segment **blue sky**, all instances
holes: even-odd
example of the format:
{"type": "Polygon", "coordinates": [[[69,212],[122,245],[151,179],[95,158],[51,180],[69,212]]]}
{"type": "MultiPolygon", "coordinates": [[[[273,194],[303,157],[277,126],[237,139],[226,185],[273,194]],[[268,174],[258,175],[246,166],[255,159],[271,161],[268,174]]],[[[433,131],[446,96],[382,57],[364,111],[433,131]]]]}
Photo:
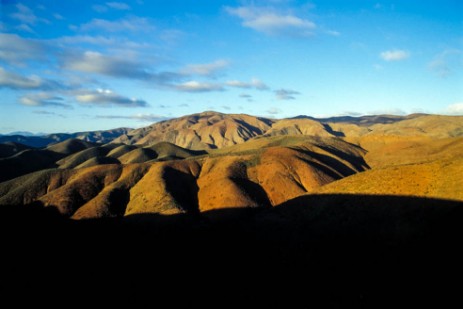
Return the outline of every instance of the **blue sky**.
{"type": "Polygon", "coordinates": [[[257,1],[137,0],[133,1],[33,0],[15,1],[1,0],[0,23],[0,134],[15,131],[48,132],[71,132],[124,127],[141,127],[157,121],[207,110],[281,118],[304,114],[319,117],[343,115],[431,113],[463,115],[463,2],[459,0],[417,1],[257,1]]]}

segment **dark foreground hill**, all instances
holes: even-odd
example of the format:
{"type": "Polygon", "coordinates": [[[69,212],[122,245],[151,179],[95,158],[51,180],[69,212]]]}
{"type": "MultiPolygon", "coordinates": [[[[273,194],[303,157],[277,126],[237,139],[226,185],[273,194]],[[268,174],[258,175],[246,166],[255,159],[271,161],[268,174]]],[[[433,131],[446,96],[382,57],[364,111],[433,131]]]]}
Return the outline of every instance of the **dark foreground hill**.
{"type": "MultiPolygon", "coordinates": [[[[77,221],[68,221],[50,208],[42,208],[39,204],[26,207],[2,207],[0,231],[3,254],[2,290],[7,298],[19,291],[34,298],[35,303],[57,304],[59,299],[73,299],[75,303],[91,301],[95,303],[161,306],[168,300],[169,306],[233,307],[243,305],[261,307],[284,308],[388,308],[398,306],[414,307],[423,305],[445,307],[460,300],[458,285],[451,279],[461,277],[461,252],[458,245],[462,231],[463,207],[462,202],[395,196],[341,195],[315,195],[300,197],[270,209],[221,209],[198,214],[159,215],[155,214],[138,214],[120,218],[77,221]]],[[[19,304],[25,300],[16,299],[19,304]]]]}

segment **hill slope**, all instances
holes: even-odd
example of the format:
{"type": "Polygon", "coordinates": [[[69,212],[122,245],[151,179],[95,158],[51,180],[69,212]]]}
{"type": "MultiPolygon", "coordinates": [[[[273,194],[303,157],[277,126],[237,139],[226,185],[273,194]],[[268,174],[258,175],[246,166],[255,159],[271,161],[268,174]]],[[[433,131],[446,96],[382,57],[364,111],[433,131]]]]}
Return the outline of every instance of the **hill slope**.
{"type": "Polygon", "coordinates": [[[348,177],[320,188],[316,192],[326,194],[357,194],[414,196],[447,199],[463,200],[463,181],[461,176],[463,172],[463,137],[438,139],[423,137],[410,138],[402,137],[383,137],[379,139],[372,139],[368,138],[361,141],[370,150],[365,157],[366,161],[373,169],[348,177]]]}
{"type": "Polygon", "coordinates": [[[0,204],[7,205],[27,204],[37,201],[49,206],[54,206],[64,215],[79,218],[126,215],[140,213],[156,213],[169,214],[185,212],[191,213],[223,208],[264,207],[274,206],[336,180],[366,169],[367,165],[363,159],[364,151],[358,147],[334,138],[292,137],[280,136],[257,140],[235,146],[227,151],[217,151],[208,156],[193,157],[183,160],[124,165],[112,164],[75,169],[58,169],[42,171],[11,180],[0,184],[0,204]]]}
{"type": "Polygon", "coordinates": [[[71,133],[58,133],[40,136],[7,135],[0,136],[0,144],[10,142],[20,143],[32,147],[41,148],[45,147],[61,142],[65,141],[69,139],[77,139],[82,140],[87,142],[104,144],[110,142],[121,135],[126,133],[132,129],[126,128],[118,128],[116,129],[108,130],[94,131],[71,133]]]}
{"type": "Polygon", "coordinates": [[[405,116],[382,115],[378,116],[317,118],[302,116],[285,119],[270,119],[242,114],[225,114],[214,112],[205,112],[199,114],[195,114],[160,122],[147,127],[130,131],[114,140],[113,143],[120,143],[142,145],[146,146],[164,141],[189,149],[216,149],[242,143],[252,138],[269,136],[286,135],[305,135],[327,137],[339,137],[358,144],[360,138],[366,136],[386,136],[431,137],[436,138],[457,137],[463,135],[463,117],[416,114],[405,116]]]}
{"type": "Polygon", "coordinates": [[[36,202],[59,209],[62,214],[76,218],[88,218],[146,213],[172,214],[177,213],[194,213],[226,208],[268,208],[308,193],[335,194],[373,194],[415,196],[455,199],[461,199],[461,182],[463,143],[463,117],[455,117],[428,115],[344,117],[321,119],[302,117],[291,119],[274,120],[244,115],[228,115],[211,112],[206,112],[158,123],[148,127],[131,131],[108,145],[98,145],[79,140],[71,140],[42,149],[27,149],[0,160],[1,179],[0,188],[0,205],[18,205],[36,202]],[[117,144],[116,141],[129,143],[134,145],[117,144]],[[182,148],[181,144],[194,149],[182,148]]]}
{"type": "Polygon", "coordinates": [[[219,148],[236,144],[241,143],[251,138],[262,134],[271,127],[273,121],[269,119],[240,114],[241,115],[230,115],[213,112],[204,112],[157,123],[144,128],[133,130],[112,141],[115,143],[120,143],[146,145],[150,145],[164,141],[186,148],[194,150],[203,149],[219,148]]]}

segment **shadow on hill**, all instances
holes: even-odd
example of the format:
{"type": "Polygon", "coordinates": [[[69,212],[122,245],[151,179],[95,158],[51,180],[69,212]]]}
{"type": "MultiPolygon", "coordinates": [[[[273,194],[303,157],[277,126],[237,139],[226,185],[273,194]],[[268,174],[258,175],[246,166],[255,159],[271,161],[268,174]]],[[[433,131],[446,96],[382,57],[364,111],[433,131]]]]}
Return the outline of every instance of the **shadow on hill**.
{"type": "Polygon", "coordinates": [[[44,149],[27,149],[9,157],[0,159],[0,182],[6,181],[20,176],[40,170],[56,167],[56,161],[64,157],[64,155],[44,149]]]}
{"type": "Polygon", "coordinates": [[[67,293],[78,286],[79,280],[85,280],[87,290],[109,288],[139,302],[144,296],[155,302],[166,295],[186,296],[170,298],[170,304],[217,304],[211,299],[221,299],[219,304],[255,304],[260,306],[305,308],[314,303],[324,308],[359,308],[430,305],[444,305],[457,299],[458,285],[449,279],[460,276],[461,255],[460,250],[463,215],[463,203],[444,200],[391,196],[341,195],[306,195],[269,209],[222,209],[201,214],[164,216],[153,214],[138,214],[119,219],[104,219],[77,221],[64,219],[51,208],[43,208],[40,204],[24,206],[2,206],[0,231],[4,263],[15,269],[14,277],[7,277],[10,286],[24,286],[24,277],[36,290],[43,276],[59,283],[56,288],[67,293]],[[52,271],[58,271],[58,275],[51,275],[52,271]],[[156,299],[148,297],[152,292],[156,299]]]}
{"type": "Polygon", "coordinates": [[[179,171],[175,169],[170,167],[166,167],[164,173],[163,177],[166,185],[166,191],[170,193],[174,196],[177,202],[182,209],[187,212],[193,214],[199,212],[198,198],[198,194],[199,188],[197,184],[196,179],[193,175],[179,171]]]}
{"type": "Polygon", "coordinates": [[[345,134],[342,132],[333,130],[333,128],[329,125],[325,123],[322,123],[323,126],[326,131],[334,136],[339,137],[345,137],[345,134]]]}

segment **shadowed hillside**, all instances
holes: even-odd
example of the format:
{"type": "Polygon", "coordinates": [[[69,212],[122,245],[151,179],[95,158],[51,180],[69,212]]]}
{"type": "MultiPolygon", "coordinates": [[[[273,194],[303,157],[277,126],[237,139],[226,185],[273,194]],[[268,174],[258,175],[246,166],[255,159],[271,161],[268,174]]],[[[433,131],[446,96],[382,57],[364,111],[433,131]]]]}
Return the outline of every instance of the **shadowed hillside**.
{"type": "Polygon", "coordinates": [[[12,156],[24,150],[29,149],[31,148],[28,146],[13,142],[6,142],[8,143],[4,143],[0,144],[0,158],[4,158],[12,156]]]}
{"type": "Polygon", "coordinates": [[[20,143],[31,147],[40,148],[46,147],[51,145],[65,141],[69,139],[77,139],[88,142],[95,143],[105,144],[110,142],[121,135],[126,133],[132,129],[125,128],[119,128],[117,129],[108,130],[100,131],[94,131],[71,133],[59,133],[40,136],[33,136],[11,135],[0,136],[0,143],[4,143],[11,142],[20,143]]]}
{"type": "Polygon", "coordinates": [[[36,171],[49,168],[53,168],[58,166],[57,162],[66,156],[93,146],[92,144],[79,140],[70,139],[65,141],[44,149],[27,148],[22,151],[17,152],[12,156],[4,158],[0,158],[0,182],[36,171]]]}
{"type": "MultiPolygon", "coordinates": [[[[72,296],[80,280],[98,273],[98,280],[87,282],[85,288],[98,290],[103,285],[118,293],[135,290],[150,297],[155,284],[136,281],[142,273],[144,277],[156,278],[156,297],[171,296],[172,285],[179,280],[188,287],[188,304],[216,305],[218,301],[193,296],[202,291],[203,286],[198,284],[197,278],[214,283],[208,285],[208,292],[221,297],[232,297],[226,304],[245,303],[283,308],[316,306],[326,308],[389,308],[398,303],[405,306],[427,305],[448,306],[458,300],[458,288],[448,276],[460,276],[458,267],[461,256],[457,246],[463,217],[463,203],[441,200],[395,196],[343,195],[313,195],[296,198],[271,209],[221,209],[193,215],[181,214],[176,215],[138,214],[119,219],[67,221],[50,209],[35,205],[16,207],[4,205],[0,208],[2,221],[0,235],[15,235],[15,239],[5,238],[2,244],[7,253],[3,261],[9,265],[21,265],[13,274],[2,278],[9,283],[4,291],[25,286],[24,275],[28,276],[32,288],[41,289],[39,283],[45,274],[51,280],[54,293],[72,296]],[[107,265],[125,265],[116,271],[107,265]],[[67,237],[64,243],[56,231],[67,237]],[[159,285],[158,281],[169,283],[159,285]]],[[[185,298],[169,298],[172,304],[184,304],[185,298]]],[[[117,302],[126,298],[119,296],[117,302]]]]}

